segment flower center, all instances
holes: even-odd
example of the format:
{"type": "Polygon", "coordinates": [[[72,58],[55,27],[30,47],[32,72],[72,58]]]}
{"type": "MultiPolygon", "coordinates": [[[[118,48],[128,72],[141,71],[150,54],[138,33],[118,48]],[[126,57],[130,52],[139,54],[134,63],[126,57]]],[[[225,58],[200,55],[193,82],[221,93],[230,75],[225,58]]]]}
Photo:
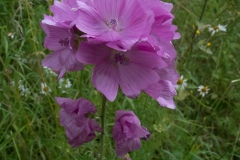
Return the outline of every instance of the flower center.
{"type": "Polygon", "coordinates": [[[207,92],[208,86],[206,86],[201,89],[201,90],[203,93],[207,92]]]}
{"type": "Polygon", "coordinates": [[[123,54],[118,53],[114,55],[115,62],[118,63],[123,64],[123,63],[126,59],[124,55],[125,54],[123,54]]]}
{"type": "Polygon", "coordinates": [[[183,79],[179,78],[177,82],[178,85],[182,85],[183,81],[183,79]]]}
{"type": "Polygon", "coordinates": [[[69,39],[67,38],[63,39],[62,39],[58,42],[62,45],[60,46],[64,46],[67,47],[69,44],[69,39]]]}
{"type": "Polygon", "coordinates": [[[48,87],[46,86],[42,89],[46,92],[48,92],[48,87]]]}
{"type": "Polygon", "coordinates": [[[117,27],[118,23],[117,19],[111,19],[108,23],[107,21],[107,26],[111,29],[116,30],[114,31],[118,31],[118,25],[117,27]]]}
{"type": "Polygon", "coordinates": [[[218,26],[214,26],[213,28],[214,30],[218,30],[220,28],[218,26]]]}

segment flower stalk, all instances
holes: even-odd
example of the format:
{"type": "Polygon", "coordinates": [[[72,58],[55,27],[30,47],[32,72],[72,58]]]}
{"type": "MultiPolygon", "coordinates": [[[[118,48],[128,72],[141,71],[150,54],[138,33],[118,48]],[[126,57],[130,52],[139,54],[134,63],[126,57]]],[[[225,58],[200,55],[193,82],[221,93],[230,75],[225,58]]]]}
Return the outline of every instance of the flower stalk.
{"type": "Polygon", "coordinates": [[[99,160],[103,160],[104,156],[104,143],[105,129],[105,125],[106,105],[107,100],[105,96],[103,94],[102,97],[102,106],[101,121],[101,125],[102,131],[100,137],[100,155],[99,160]]]}

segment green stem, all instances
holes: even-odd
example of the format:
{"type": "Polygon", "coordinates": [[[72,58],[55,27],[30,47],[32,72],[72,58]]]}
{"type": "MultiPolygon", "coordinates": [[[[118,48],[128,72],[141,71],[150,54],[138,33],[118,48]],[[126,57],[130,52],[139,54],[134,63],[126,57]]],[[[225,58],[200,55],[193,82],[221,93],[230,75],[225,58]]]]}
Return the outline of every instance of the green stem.
{"type": "Polygon", "coordinates": [[[103,160],[104,156],[104,143],[105,127],[105,112],[107,99],[106,98],[103,94],[102,96],[102,106],[101,121],[101,125],[102,131],[100,137],[100,159],[98,160],[103,160]]]}

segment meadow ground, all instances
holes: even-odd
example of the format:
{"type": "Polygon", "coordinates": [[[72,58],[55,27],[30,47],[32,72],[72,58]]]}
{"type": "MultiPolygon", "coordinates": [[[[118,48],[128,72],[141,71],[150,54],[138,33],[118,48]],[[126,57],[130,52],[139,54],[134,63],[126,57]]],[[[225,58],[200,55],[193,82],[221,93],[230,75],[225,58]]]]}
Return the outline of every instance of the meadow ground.
{"type": "MultiPolygon", "coordinates": [[[[173,110],[161,107],[158,103],[143,93],[136,99],[127,99],[122,94],[118,95],[117,100],[112,103],[107,103],[107,132],[105,150],[106,159],[111,160],[116,159],[111,135],[115,110],[120,109],[132,109],[141,121],[142,125],[147,127],[151,133],[149,140],[142,142],[142,146],[139,150],[130,153],[132,160],[163,160],[167,159],[174,160],[240,160],[240,154],[240,35],[240,0],[196,0],[192,1],[186,0],[167,0],[174,4],[173,13],[175,17],[174,22],[179,28],[178,30],[181,34],[181,39],[174,42],[178,54],[176,64],[177,71],[188,81],[185,89],[180,91],[175,98],[177,109],[173,110]],[[220,24],[226,26],[226,31],[219,31],[212,35],[208,29],[220,24]],[[209,93],[202,97],[197,90],[199,85],[208,86],[209,93]]],[[[50,14],[49,6],[54,2],[50,0],[0,0],[0,117],[0,160],[29,160],[33,159],[62,160],[69,159],[88,160],[96,159],[99,143],[99,138],[76,149],[72,149],[68,143],[64,132],[64,128],[59,125],[59,107],[54,100],[55,96],[72,98],[85,97],[94,102],[98,109],[101,110],[101,95],[92,87],[90,76],[92,68],[88,66],[80,72],[67,73],[64,81],[58,82],[56,76],[50,71],[41,67],[41,60],[51,52],[43,48],[44,33],[39,25],[45,14],[50,14]],[[43,90],[40,85],[45,83],[48,87],[43,90]]],[[[96,118],[100,120],[98,112],[96,118]]]]}

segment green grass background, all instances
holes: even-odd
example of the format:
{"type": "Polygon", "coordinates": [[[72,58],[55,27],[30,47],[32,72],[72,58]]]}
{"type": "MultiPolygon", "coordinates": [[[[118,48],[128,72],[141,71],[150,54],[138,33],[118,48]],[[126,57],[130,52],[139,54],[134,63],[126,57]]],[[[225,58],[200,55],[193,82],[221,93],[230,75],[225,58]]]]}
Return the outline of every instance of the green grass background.
{"type": "MultiPolygon", "coordinates": [[[[131,160],[221,160],[240,160],[240,154],[240,45],[240,0],[196,0],[192,1],[186,0],[167,0],[174,4],[173,12],[175,16],[174,22],[179,28],[182,38],[174,42],[178,55],[176,63],[176,67],[179,73],[188,79],[188,86],[185,91],[179,93],[175,98],[177,109],[173,110],[160,107],[158,103],[143,93],[136,99],[127,99],[119,92],[117,99],[112,103],[107,103],[107,131],[105,149],[106,160],[117,160],[111,135],[115,110],[122,109],[133,110],[141,121],[142,125],[148,128],[151,133],[149,140],[142,142],[142,146],[138,151],[130,152],[131,160]],[[218,24],[227,25],[227,31],[215,33],[212,37],[207,28],[218,24]],[[211,91],[205,97],[201,97],[197,91],[198,85],[208,85],[211,91]],[[195,35],[196,29],[200,29],[200,35],[195,35]],[[205,46],[208,42],[212,43],[210,47],[205,46]]],[[[51,52],[43,48],[44,34],[40,26],[44,14],[50,14],[49,6],[54,2],[50,0],[0,0],[0,111],[0,160],[7,160],[36,160],[40,159],[47,160],[94,160],[98,154],[99,138],[76,149],[72,149],[68,143],[64,132],[64,128],[59,125],[59,108],[54,99],[55,95],[74,99],[84,97],[94,102],[99,110],[95,118],[100,122],[101,96],[92,86],[90,77],[92,68],[88,65],[82,72],[67,73],[65,77],[72,81],[72,87],[65,93],[61,93],[56,77],[45,73],[41,63],[44,57],[51,52]],[[21,96],[17,83],[19,79],[30,90],[30,94],[26,96],[21,96]],[[40,94],[42,81],[46,83],[53,91],[48,95],[40,94]],[[8,33],[14,33],[14,38],[9,37],[8,33]],[[10,81],[15,81],[16,85],[12,86],[10,81]]]]}

